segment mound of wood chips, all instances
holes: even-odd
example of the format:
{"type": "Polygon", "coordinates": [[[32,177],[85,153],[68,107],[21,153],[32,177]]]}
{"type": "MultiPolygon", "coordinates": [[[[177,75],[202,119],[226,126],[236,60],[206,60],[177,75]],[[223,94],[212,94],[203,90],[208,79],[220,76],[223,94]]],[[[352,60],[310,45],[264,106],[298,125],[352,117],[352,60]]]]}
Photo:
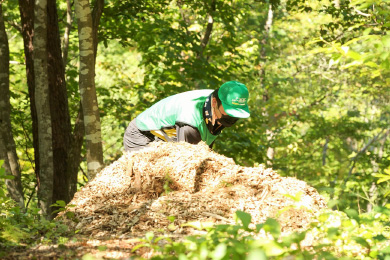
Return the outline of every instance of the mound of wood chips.
{"type": "Polygon", "coordinates": [[[158,142],[139,152],[127,153],[100,172],[97,176],[78,192],[70,203],[73,207],[66,209],[74,213],[74,220],[66,218],[66,212],[62,212],[57,218],[62,220],[73,230],[78,230],[79,234],[97,237],[125,237],[143,236],[145,232],[152,231],[181,236],[195,231],[189,227],[181,225],[191,221],[203,221],[219,223],[235,223],[234,214],[238,209],[252,214],[252,223],[262,223],[269,217],[277,218],[281,224],[283,233],[303,229],[311,222],[313,216],[321,209],[326,207],[325,201],[314,188],[301,181],[294,178],[282,177],[274,171],[263,166],[255,167],[244,167],[235,164],[233,160],[212,151],[203,143],[196,145],[185,143],[172,143],[158,142]]]}

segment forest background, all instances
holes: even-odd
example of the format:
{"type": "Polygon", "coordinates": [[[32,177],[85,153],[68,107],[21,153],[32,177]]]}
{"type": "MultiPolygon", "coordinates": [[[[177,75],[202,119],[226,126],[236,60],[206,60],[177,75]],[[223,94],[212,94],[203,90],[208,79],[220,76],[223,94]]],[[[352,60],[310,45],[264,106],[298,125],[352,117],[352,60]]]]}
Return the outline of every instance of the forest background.
{"type": "Polygon", "coordinates": [[[224,131],[214,146],[215,151],[234,159],[236,163],[246,166],[265,164],[284,176],[293,176],[312,185],[328,200],[331,208],[348,211],[353,210],[360,214],[369,213],[376,207],[386,207],[390,190],[390,157],[389,152],[390,92],[390,11],[389,0],[305,1],[301,0],[241,1],[196,0],[192,1],[112,1],[108,0],[38,1],[36,5],[30,0],[2,0],[0,12],[0,51],[1,117],[0,159],[4,161],[0,189],[2,225],[21,212],[33,210],[35,217],[42,215],[51,218],[52,204],[58,201],[69,202],[75,192],[102,168],[119,158],[123,154],[122,137],[129,122],[145,109],[160,99],[179,92],[207,88],[214,89],[230,79],[245,83],[249,89],[251,117],[224,131]]]}

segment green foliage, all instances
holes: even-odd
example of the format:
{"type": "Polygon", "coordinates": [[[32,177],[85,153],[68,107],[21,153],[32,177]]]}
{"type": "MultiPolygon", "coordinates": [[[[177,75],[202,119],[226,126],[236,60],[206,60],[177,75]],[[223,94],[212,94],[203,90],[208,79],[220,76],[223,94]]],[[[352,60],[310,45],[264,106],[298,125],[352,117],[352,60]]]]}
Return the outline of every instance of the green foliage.
{"type": "MultiPolygon", "coordinates": [[[[6,190],[5,185],[5,180],[9,178],[8,177],[5,172],[5,170],[2,166],[4,162],[3,160],[0,160],[0,206],[1,204],[0,211],[0,234],[2,233],[9,227],[4,219],[7,213],[13,209],[15,203],[7,195],[5,191],[6,190]]],[[[1,243],[7,240],[4,238],[0,235],[0,243],[1,243]]]]}
{"type": "Polygon", "coordinates": [[[360,215],[352,214],[348,216],[343,212],[331,211],[326,211],[319,215],[317,219],[308,230],[282,235],[279,223],[273,219],[268,219],[262,224],[257,224],[254,229],[250,227],[251,216],[246,212],[236,211],[237,221],[243,223],[234,225],[218,225],[203,223],[186,224],[206,232],[202,235],[187,236],[183,241],[174,241],[167,236],[155,237],[154,232],[148,232],[140,244],[133,248],[133,252],[142,247],[147,247],[153,250],[154,254],[151,259],[260,259],[284,259],[288,257],[299,259],[387,259],[390,248],[388,241],[390,233],[388,229],[390,209],[386,207],[378,207],[370,214],[364,214],[360,215]]]}
{"type": "MultiPolygon", "coordinates": [[[[180,2],[173,2],[168,5],[158,1],[149,5],[148,13],[141,4],[139,9],[122,7],[134,5],[125,1],[120,5],[109,5],[109,12],[115,11],[117,7],[121,9],[121,18],[125,21],[122,25],[126,26],[126,34],[119,35],[107,30],[103,33],[109,38],[119,38],[122,45],[136,45],[138,51],[142,53],[142,60],[141,65],[145,68],[144,91],[150,91],[158,98],[182,91],[197,88],[215,88],[219,86],[222,80],[244,78],[248,76],[242,68],[243,66],[241,59],[245,51],[237,49],[249,39],[243,34],[238,35],[239,27],[232,24],[247,21],[254,17],[246,13],[252,8],[260,8],[263,4],[254,2],[250,5],[246,5],[241,1],[237,1],[233,6],[223,2],[215,2],[217,11],[213,11],[212,3],[208,1],[180,2]],[[209,13],[212,13],[214,22],[213,27],[214,38],[208,42],[206,48],[201,46],[201,41],[207,25],[209,13]],[[154,8],[158,8],[160,12],[156,12],[154,8]]],[[[103,17],[103,24],[110,21],[111,17],[103,17]]],[[[255,23],[249,29],[257,28],[255,23]]],[[[257,22],[254,18],[250,20],[257,22]]]]}
{"type": "MultiPolygon", "coordinates": [[[[388,169],[384,169],[383,174],[375,174],[375,177],[380,178],[377,181],[378,184],[385,182],[388,184],[390,183],[390,168],[386,168],[388,169]]],[[[387,190],[385,194],[383,195],[386,197],[390,195],[390,188],[386,188],[388,189],[387,190]]],[[[388,185],[386,186],[388,187],[388,185]]]]}
{"type": "Polygon", "coordinates": [[[1,209],[0,222],[0,226],[2,226],[2,230],[0,232],[0,242],[7,246],[8,245],[21,245],[25,244],[32,245],[36,243],[49,243],[56,242],[64,236],[69,235],[68,227],[60,222],[47,220],[41,217],[38,208],[29,208],[26,212],[22,212],[17,206],[6,210],[1,209]]]}
{"type": "Polygon", "coordinates": [[[140,108],[136,105],[143,101],[140,95],[141,88],[139,86],[143,79],[143,71],[139,67],[140,55],[134,50],[127,47],[122,47],[118,42],[110,41],[105,49],[102,45],[99,49],[96,65],[96,82],[102,125],[102,131],[103,145],[105,157],[105,161],[109,163],[115,160],[121,156],[123,134],[130,121],[135,118],[135,114],[140,113],[140,108]]]}
{"type": "MultiPolygon", "coordinates": [[[[228,79],[243,81],[249,88],[251,117],[224,131],[214,145],[216,151],[234,159],[239,165],[254,166],[264,163],[284,176],[294,176],[311,184],[334,203],[330,206],[345,211],[347,215],[330,213],[321,217],[315,230],[322,230],[320,235],[324,240],[314,249],[324,259],[334,259],[340,256],[350,257],[345,249],[333,251],[339,244],[359,246],[380,259],[384,259],[385,251],[376,247],[387,231],[374,229],[374,224],[384,225],[380,219],[388,214],[386,209],[380,208],[366,215],[360,213],[372,210],[373,205],[386,205],[390,191],[389,175],[390,163],[388,133],[390,118],[390,73],[389,2],[378,0],[305,1],[301,0],[275,1],[119,1],[108,0],[106,4],[99,29],[99,46],[96,67],[96,83],[101,114],[104,151],[107,165],[122,155],[122,137],[128,123],[144,110],[159,99],[178,92],[201,88],[215,88],[228,79]],[[213,27],[208,44],[202,45],[210,14],[213,18],[213,27]],[[264,28],[269,12],[273,12],[272,25],[268,35],[264,28]],[[341,224],[336,227],[326,224],[336,218],[341,224]],[[363,224],[367,226],[369,235],[364,236],[363,224]],[[379,214],[380,218],[372,218],[372,214],[379,214]]],[[[265,255],[294,255],[301,258],[312,256],[313,252],[287,247],[305,238],[306,232],[297,233],[278,241],[280,229],[273,219],[253,229],[250,224],[250,218],[246,213],[238,212],[237,217],[241,224],[235,226],[207,227],[207,237],[193,237],[184,244],[170,243],[171,250],[177,247],[180,253],[222,259],[235,248],[248,250],[246,257],[261,259],[265,255]],[[261,244],[246,236],[246,232],[268,232],[274,240],[261,244]]],[[[25,194],[35,194],[35,182],[29,97],[26,82],[22,39],[18,31],[19,11],[16,1],[2,1],[11,54],[10,78],[13,132],[22,171],[22,180],[25,194]]],[[[48,227],[54,223],[40,220],[34,195],[26,213],[20,212],[6,195],[4,170],[0,168],[0,222],[1,242],[16,243],[31,241],[45,234],[49,237],[57,237],[48,227]]],[[[73,124],[79,107],[77,25],[73,20],[66,73],[70,112],[73,124]]],[[[163,251],[154,237],[148,234],[147,245],[163,251]]],[[[64,17],[65,5],[62,1],[59,5],[59,17],[64,17]]],[[[60,19],[61,36],[65,27],[64,21],[60,19]]],[[[56,203],[60,211],[66,207],[63,203],[56,203]]],[[[169,192],[169,178],[163,188],[169,192]]],[[[299,201],[299,194],[291,199],[299,201]]],[[[81,186],[85,181],[79,176],[81,186]]]]}
{"type": "Polygon", "coordinates": [[[9,246],[40,243],[47,243],[55,241],[68,234],[68,227],[56,221],[49,221],[41,217],[38,208],[31,207],[24,212],[20,208],[16,206],[14,201],[7,196],[4,191],[5,190],[3,179],[9,179],[9,176],[5,175],[5,170],[1,166],[4,162],[0,160],[0,240],[0,247],[9,246]]]}
{"type": "Polygon", "coordinates": [[[173,183],[173,181],[168,172],[167,172],[164,177],[164,186],[163,184],[164,193],[167,194],[171,192],[172,191],[171,186],[173,183]]]}
{"type": "Polygon", "coordinates": [[[74,207],[77,205],[68,204],[68,205],[64,202],[66,201],[58,200],[57,202],[49,206],[55,208],[53,209],[57,209],[52,212],[52,214],[56,214],[57,213],[66,211],[65,213],[66,217],[70,219],[74,219],[75,215],[74,212],[68,211],[66,210],[72,207],[74,207]]]}

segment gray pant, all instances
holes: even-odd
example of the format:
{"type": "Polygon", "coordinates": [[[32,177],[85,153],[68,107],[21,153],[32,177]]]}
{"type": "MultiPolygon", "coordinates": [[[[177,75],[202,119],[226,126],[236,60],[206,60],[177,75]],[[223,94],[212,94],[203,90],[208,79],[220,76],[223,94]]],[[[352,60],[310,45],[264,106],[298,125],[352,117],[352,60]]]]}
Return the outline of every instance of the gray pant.
{"type": "MultiPolygon", "coordinates": [[[[137,151],[144,148],[148,146],[148,144],[154,141],[163,141],[163,140],[154,135],[149,131],[142,131],[137,128],[136,123],[134,118],[129,124],[125,132],[123,140],[125,151],[137,151]]],[[[178,142],[182,141],[187,142],[193,144],[197,144],[202,140],[199,131],[195,128],[191,126],[184,124],[180,124],[178,123],[172,127],[176,129],[176,133],[174,138],[167,138],[167,141],[171,141],[178,142]]]]}
{"type": "Polygon", "coordinates": [[[133,119],[129,124],[125,132],[123,140],[125,151],[136,151],[146,147],[149,143],[154,141],[155,139],[154,135],[147,131],[142,131],[137,128],[135,121],[135,119],[133,119]]]}

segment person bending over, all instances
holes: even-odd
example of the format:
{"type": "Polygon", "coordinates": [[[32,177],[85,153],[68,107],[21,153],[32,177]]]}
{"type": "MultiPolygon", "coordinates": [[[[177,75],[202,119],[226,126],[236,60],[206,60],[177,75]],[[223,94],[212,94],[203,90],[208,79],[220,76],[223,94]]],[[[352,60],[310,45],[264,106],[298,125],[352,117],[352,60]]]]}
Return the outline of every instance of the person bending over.
{"type": "Polygon", "coordinates": [[[143,112],[130,122],[124,134],[123,142],[125,151],[136,151],[141,149],[147,147],[149,143],[157,141],[177,142],[184,141],[193,144],[203,141],[212,148],[214,141],[225,127],[230,127],[234,124],[241,118],[248,118],[250,114],[247,102],[248,102],[249,94],[247,87],[242,83],[235,81],[228,81],[215,90],[208,89],[189,91],[170,96],[159,101],[143,112]]]}

